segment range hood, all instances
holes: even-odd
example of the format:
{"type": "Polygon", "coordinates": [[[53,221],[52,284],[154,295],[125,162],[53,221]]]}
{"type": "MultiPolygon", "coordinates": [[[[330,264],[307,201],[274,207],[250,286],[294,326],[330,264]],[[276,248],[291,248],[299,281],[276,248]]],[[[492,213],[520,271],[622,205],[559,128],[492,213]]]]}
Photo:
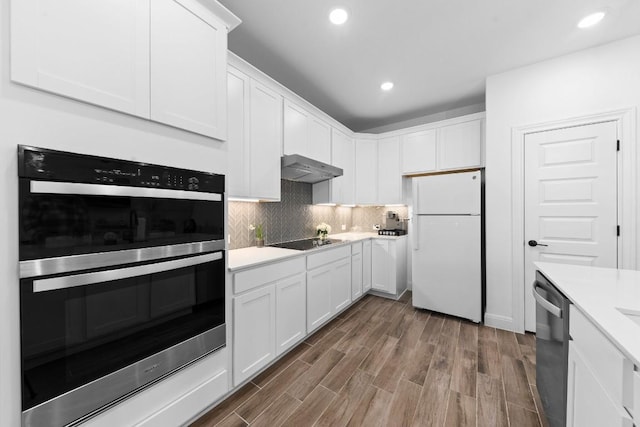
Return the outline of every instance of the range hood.
{"type": "Polygon", "coordinates": [[[343,175],[343,169],[315,160],[299,155],[294,154],[292,155],[284,155],[281,159],[281,178],[285,180],[308,183],[316,183],[328,180],[343,175]]]}

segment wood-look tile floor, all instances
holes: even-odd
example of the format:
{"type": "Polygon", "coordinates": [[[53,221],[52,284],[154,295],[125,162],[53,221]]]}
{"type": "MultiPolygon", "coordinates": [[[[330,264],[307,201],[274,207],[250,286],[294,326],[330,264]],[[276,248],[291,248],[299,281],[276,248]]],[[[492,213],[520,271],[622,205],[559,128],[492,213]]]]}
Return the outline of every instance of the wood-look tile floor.
{"type": "Polygon", "coordinates": [[[373,296],[366,296],[314,334],[269,368],[194,423],[192,427],[237,426],[510,426],[516,427],[547,426],[535,385],[535,337],[531,334],[522,335],[496,329],[412,307],[408,292],[399,302],[373,296]]]}

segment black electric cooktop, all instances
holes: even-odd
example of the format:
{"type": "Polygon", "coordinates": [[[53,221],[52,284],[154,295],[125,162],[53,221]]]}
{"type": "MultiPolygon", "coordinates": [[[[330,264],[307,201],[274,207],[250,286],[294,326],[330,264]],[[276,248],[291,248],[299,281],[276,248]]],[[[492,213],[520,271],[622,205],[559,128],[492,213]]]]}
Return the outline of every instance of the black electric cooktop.
{"type": "Polygon", "coordinates": [[[268,245],[269,247],[286,248],[284,249],[303,250],[301,251],[313,249],[327,245],[342,242],[342,240],[336,239],[326,239],[323,241],[317,238],[311,238],[307,239],[297,240],[268,245]]]}

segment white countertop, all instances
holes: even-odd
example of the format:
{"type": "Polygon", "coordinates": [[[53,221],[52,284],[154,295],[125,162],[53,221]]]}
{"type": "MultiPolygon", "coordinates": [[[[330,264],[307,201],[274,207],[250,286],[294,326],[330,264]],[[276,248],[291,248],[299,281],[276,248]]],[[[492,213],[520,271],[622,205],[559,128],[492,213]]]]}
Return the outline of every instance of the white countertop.
{"type": "Polygon", "coordinates": [[[330,234],[329,238],[343,240],[343,242],[335,243],[307,251],[268,247],[250,247],[232,250],[228,251],[228,267],[231,272],[240,269],[254,266],[297,256],[304,256],[317,251],[325,250],[354,242],[371,238],[397,240],[407,236],[380,236],[375,232],[349,232],[349,233],[330,234]]]}
{"type": "Polygon", "coordinates": [[[640,271],[603,268],[536,262],[536,267],[560,290],[574,303],[577,308],[629,358],[640,367],[640,324],[636,323],[623,314],[618,308],[628,313],[640,315],[640,271]]]}

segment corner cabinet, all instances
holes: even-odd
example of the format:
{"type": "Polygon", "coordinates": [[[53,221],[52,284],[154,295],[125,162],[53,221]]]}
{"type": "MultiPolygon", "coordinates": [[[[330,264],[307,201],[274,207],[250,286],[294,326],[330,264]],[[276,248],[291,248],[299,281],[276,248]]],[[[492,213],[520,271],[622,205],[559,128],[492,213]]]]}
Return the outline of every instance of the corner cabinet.
{"type": "Polygon", "coordinates": [[[247,198],[275,201],[280,200],[280,147],[282,139],[282,96],[251,78],[233,66],[229,66],[227,82],[228,98],[228,131],[227,146],[229,167],[228,172],[228,192],[230,197],[247,198]]]}
{"type": "Polygon", "coordinates": [[[11,77],[12,81],[78,100],[152,120],[218,139],[226,139],[226,63],[228,31],[239,23],[238,19],[217,3],[203,4],[196,0],[135,0],[127,2],[68,0],[53,2],[42,0],[12,0],[11,5],[11,77]]]}

